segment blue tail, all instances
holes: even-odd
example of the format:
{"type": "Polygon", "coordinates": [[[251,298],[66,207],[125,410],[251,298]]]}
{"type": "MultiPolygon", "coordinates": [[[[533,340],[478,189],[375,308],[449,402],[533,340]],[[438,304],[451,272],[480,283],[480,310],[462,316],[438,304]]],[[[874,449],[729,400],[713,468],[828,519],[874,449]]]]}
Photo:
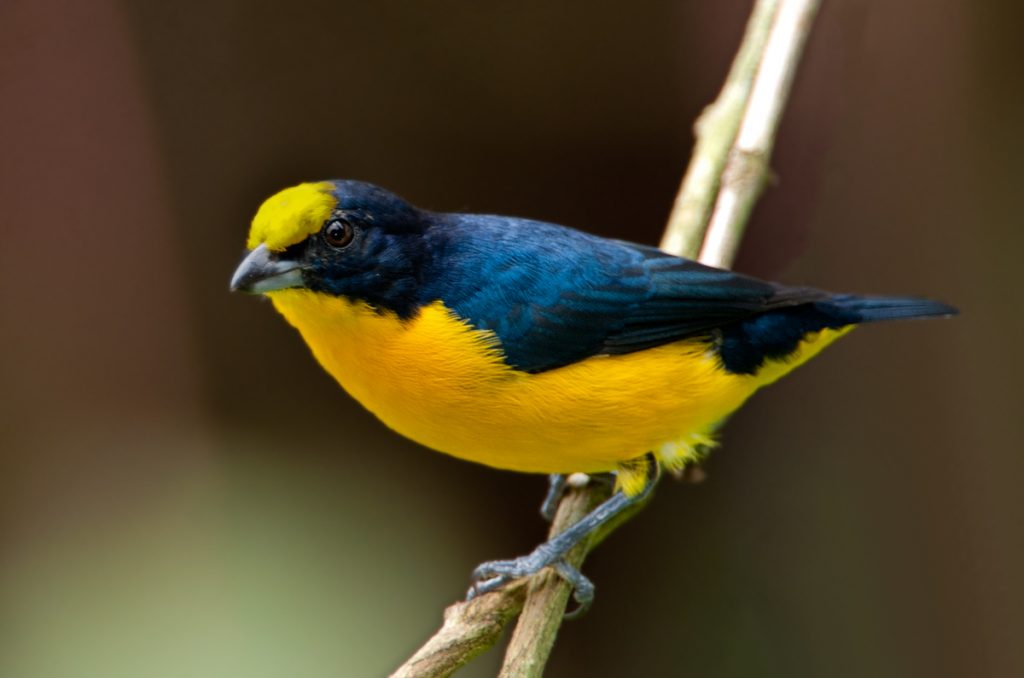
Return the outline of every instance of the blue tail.
{"type": "Polygon", "coordinates": [[[955,308],[943,303],[925,299],[888,297],[862,297],[854,295],[833,295],[819,300],[771,310],[722,328],[722,342],[719,349],[725,368],[733,373],[754,374],[766,359],[784,359],[796,349],[802,339],[809,333],[862,323],[888,320],[952,316],[958,312],[955,308]]]}
{"type": "Polygon", "coordinates": [[[947,304],[926,299],[899,297],[862,297],[854,295],[836,295],[825,301],[814,304],[826,315],[849,324],[890,320],[954,316],[958,313],[957,309],[947,304]]]}

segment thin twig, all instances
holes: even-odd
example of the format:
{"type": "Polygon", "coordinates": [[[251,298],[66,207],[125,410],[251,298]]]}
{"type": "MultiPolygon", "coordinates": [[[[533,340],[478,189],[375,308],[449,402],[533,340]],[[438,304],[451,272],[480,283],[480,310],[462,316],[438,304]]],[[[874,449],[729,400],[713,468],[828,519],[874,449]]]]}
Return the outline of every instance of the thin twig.
{"type": "MultiPolygon", "coordinates": [[[[697,144],[661,246],[668,252],[693,257],[701,241],[700,261],[727,268],[733,261],[748,216],[762,189],[779,119],[805,40],[817,8],[819,0],[757,0],[744,39],[719,99],[707,108],[696,126],[697,144]]],[[[521,614],[504,659],[501,677],[540,676],[555,640],[571,590],[567,583],[547,569],[524,581],[516,582],[471,602],[454,604],[445,613],[445,625],[408,661],[392,675],[401,678],[447,676],[496,642],[503,626],[517,614],[521,614]],[[488,612],[477,615],[476,604],[486,604],[488,612]]],[[[608,496],[608,487],[597,482],[567,494],[559,506],[549,537],[572,525],[608,496]]],[[[636,511],[631,512],[571,551],[568,560],[573,566],[580,566],[588,551],[636,511]]]]}
{"type": "Polygon", "coordinates": [[[699,252],[718,192],[722,174],[732,148],[750,97],[750,93],[778,7],[780,0],[758,0],[748,20],[743,40],[717,99],[705,108],[693,126],[696,138],[694,151],[670,214],[660,246],[664,251],[695,259],[699,252]]]}
{"type": "Polygon", "coordinates": [[[775,17],[764,54],[736,140],[722,175],[721,186],[699,257],[703,263],[728,267],[735,257],[753,206],[760,195],[769,172],[769,161],[782,112],[805,41],[819,4],[819,0],[784,0],[775,17]]]}
{"type": "Polygon", "coordinates": [[[521,612],[529,580],[518,580],[497,591],[482,595],[472,600],[453,604],[445,610],[443,626],[411,658],[392,674],[390,678],[404,678],[447,677],[481,653],[492,647],[509,621],[521,612]]]}

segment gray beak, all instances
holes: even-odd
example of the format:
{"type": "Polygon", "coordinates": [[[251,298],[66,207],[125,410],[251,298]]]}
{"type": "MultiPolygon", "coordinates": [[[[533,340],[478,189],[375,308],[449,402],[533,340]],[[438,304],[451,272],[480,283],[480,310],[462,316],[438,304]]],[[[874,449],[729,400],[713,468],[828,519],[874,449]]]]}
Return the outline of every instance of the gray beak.
{"type": "Polygon", "coordinates": [[[299,262],[280,260],[276,253],[270,251],[265,245],[261,244],[250,252],[237,268],[231,280],[230,290],[258,294],[284,289],[304,286],[299,262]]]}

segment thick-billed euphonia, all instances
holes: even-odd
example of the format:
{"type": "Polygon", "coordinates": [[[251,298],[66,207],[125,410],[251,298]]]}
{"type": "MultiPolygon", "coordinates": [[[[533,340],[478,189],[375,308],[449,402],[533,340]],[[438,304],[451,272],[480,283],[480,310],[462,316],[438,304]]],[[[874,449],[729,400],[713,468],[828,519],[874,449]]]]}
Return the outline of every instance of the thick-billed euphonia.
{"type": "Polygon", "coordinates": [[[250,251],[233,276],[231,289],[267,295],[277,310],[300,332],[318,361],[350,394],[394,430],[435,450],[502,469],[551,474],[556,490],[565,474],[616,472],[618,492],[582,522],[522,558],[483,564],[474,574],[478,590],[487,590],[551,564],[573,583],[584,604],[591,594],[591,583],[561,560],[567,550],[608,518],[646,494],[661,468],[680,469],[711,444],[716,427],[758,389],[780,378],[861,322],[952,315],[952,307],[926,299],[854,296],[771,283],[667,254],[657,249],[527,219],[425,211],[372,184],[341,180],[302,184],[282,191],[264,201],[252,222],[247,244],[250,251]]]}

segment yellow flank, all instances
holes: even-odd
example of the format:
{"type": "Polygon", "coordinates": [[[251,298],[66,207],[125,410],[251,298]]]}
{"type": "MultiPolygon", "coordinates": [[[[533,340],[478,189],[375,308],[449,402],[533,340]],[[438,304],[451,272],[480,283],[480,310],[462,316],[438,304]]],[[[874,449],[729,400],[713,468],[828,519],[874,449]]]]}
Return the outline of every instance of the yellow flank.
{"type": "Polygon", "coordinates": [[[809,336],[786,361],[769,361],[757,375],[734,375],[723,370],[705,342],[686,340],[624,355],[594,357],[535,375],[514,370],[502,361],[499,342],[493,332],[475,330],[438,301],[423,308],[415,318],[403,322],[391,312],[380,313],[365,304],[301,289],[290,289],[268,293],[277,309],[301,333],[318,361],[350,394],[394,430],[426,446],[468,460],[514,471],[552,473],[621,471],[619,483],[629,495],[639,491],[644,480],[631,471],[628,462],[652,451],[668,466],[680,466],[693,457],[695,445],[707,444],[716,424],[740,406],[757,389],[780,378],[850,329],[828,330],[809,336]]]}
{"type": "Polygon", "coordinates": [[[338,203],[331,193],[332,185],[326,182],[319,183],[305,183],[282,190],[269,198],[262,204],[253,220],[247,244],[250,250],[264,243],[271,251],[280,251],[303,240],[311,234],[318,232],[338,203]]]}

